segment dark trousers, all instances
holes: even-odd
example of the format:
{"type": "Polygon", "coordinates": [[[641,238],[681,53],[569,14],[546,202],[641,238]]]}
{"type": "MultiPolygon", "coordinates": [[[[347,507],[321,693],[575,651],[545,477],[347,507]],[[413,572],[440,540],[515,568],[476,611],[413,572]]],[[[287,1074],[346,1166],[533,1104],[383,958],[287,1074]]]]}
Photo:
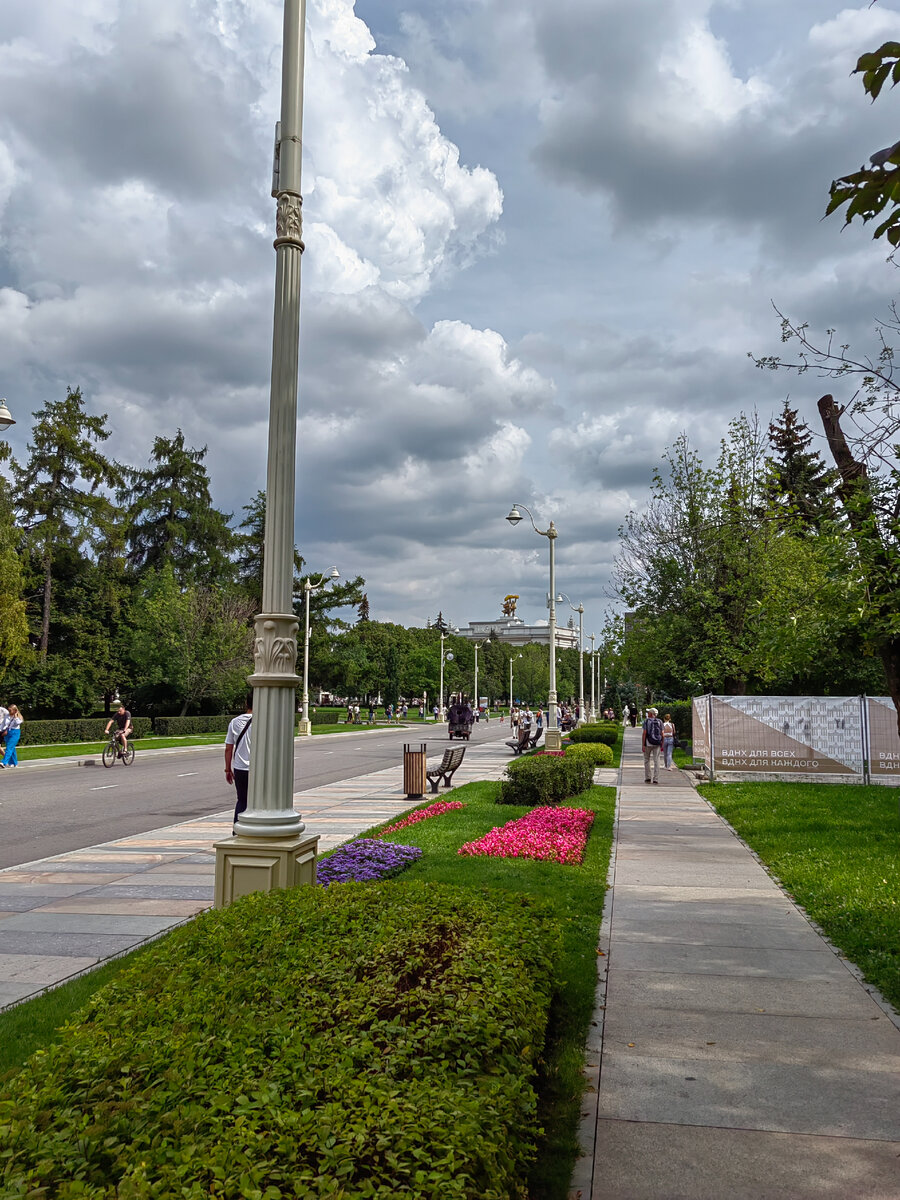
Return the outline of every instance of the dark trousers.
{"type": "Polygon", "coordinates": [[[237,798],[234,814],[234,821],[236,822],[239,814],[247,809],[248,797],[249,771],[240,769],[233,769],[233,774],[237,798]]]}

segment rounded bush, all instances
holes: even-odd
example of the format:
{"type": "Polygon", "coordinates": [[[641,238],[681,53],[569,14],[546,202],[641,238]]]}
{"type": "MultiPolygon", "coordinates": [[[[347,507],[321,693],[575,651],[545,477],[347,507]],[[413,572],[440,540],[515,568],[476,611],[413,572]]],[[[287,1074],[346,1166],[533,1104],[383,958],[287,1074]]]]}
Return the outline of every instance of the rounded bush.
{"type": "Polygon", "coordinates": [[[589,762],[595,767],[610,766],[613,762],[613,749],[607,744],[598,742],[596,743],[583,743],[570,746],[566,751],[566,757],[589,762]]]}
{"type": "Polygon", "coordinates": [[[501,782],[497,803],[533,806],[558,804],[588,789],[592,785],[593,765],[587,761],[571,758],[567,755],[549,754],[538,754],[518,759],[509,764],[506,771],[507,779],[501,782]]]}
{"type": "Polygon", "coordinates": [[[617,745],[620,733],[619,727],[608,724],[604,725],[594,723],[581,726],[571,731],[568,736],[571,743],[600,743],[610,746],[617,745]]]}

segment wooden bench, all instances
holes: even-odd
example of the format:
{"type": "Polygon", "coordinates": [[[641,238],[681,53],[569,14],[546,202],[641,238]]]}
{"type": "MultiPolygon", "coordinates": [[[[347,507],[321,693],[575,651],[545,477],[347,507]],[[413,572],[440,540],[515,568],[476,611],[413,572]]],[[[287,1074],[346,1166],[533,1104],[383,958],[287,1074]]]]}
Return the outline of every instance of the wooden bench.
{"type": "Polygon", "coordinates": [[[521,754],[527,750],[535,748],[543,732],[543,726],[539,726],[532,730],[521,729],[519,732],[517,740],[513,739],[507,740],[506,744],[512,749],[514,756],[521,754]]]}
{"type": "Polygon", "coordinates": [[[450,787],[452,776],[462,763],[465,753],[465,746],[444,750],[442,762],[438,766],[426,769],[426,776],[431,786],[431,793],[437,793],[440,781],[443,780],[445,787],[450,787]]]}

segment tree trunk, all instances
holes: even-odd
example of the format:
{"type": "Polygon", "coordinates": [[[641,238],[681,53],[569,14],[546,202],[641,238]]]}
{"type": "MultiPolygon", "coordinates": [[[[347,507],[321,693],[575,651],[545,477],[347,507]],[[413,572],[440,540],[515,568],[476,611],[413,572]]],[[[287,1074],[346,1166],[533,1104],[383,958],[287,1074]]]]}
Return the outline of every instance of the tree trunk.
{"type": "MultiPolygon", "coordinates": [[[[836,405],[832,395],[827,394],[820,398],[817,404],[828,444],[840,476],[839,494],[865,571],[865,560],[874,558],[885,578],[890,578],[891,553],[879,534],[866,465],[854,458],[840,424],[843,410],[836,405]]],[[[900,734],[900,637],[882,639],[876,645],[884,666],[888,690],[897,711],[898,734],[900,734]]],[[[875,606],[886,605],[892,611],[896,601],[896,596],[880,594],[872,589],[871,577],[867,575],[866,581],[875,606]]]]}
{"type": "Polygon", "coordinates": [[[880,653],[884,667],[887,680],[888,690],[897,711],[898,735],[900,735],[900,637],[891,639],[880,647],[880,653]]]}
{"type": "Polygon", "coordinates": [[[52,555],[47,555],[43,561],[44,572],[42,622],[41,635],[39,645],[41,658],[44,662],[47,656],[49,640],[51,593],[52,585],[52,555]]]}

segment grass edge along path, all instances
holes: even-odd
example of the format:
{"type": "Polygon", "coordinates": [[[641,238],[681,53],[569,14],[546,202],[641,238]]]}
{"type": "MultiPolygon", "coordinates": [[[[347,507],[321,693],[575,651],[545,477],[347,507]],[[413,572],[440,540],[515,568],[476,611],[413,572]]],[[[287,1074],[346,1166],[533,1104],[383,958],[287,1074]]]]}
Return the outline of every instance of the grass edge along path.
{"type": "MultiPolygon", "coordinates": [[[[538,1086],[539,1119],[544,1131],[528,1187],[535,1200],[565,1200],[578,1147],[578,1128],[584,1084],[584,1047],[593,1009],[597,975],[596,954],[612,842],[615,788],[596,787],[567,801],[565,807],[592,808],[595,818],[581,867],[528,860],[459,856],[458,846],[531,811],[525,806],[495,805],[496,782],[475,782],[453,789],[453,796],[467,806],[404,828],[384,839],[422,847],[424,856],[396,880],[446,882],[465,887],[506,889],[544,898],[553,905],[560,925],[563,949],[557,968],[557,981],[538,1086]]],[[[0,1088],[33,1051],[58,1041],[58,1029],[104,985],[149,948],[145,946],[34,999],[0,1013],[0,1088]]],[[[370,837],[384,826],[375,826],[358,836],[370,837]]],[[[429,807],[429,800],[406,811],[429,807]]]]}
{"type": "Polygon", "coordinates": [[[900,1011],[900,819],[898,815],[899,789],[877,786],[800,783],[733,783],[702,784],[697,790],[757,854],[790,895],[894,1008],[900,1011]]]}

